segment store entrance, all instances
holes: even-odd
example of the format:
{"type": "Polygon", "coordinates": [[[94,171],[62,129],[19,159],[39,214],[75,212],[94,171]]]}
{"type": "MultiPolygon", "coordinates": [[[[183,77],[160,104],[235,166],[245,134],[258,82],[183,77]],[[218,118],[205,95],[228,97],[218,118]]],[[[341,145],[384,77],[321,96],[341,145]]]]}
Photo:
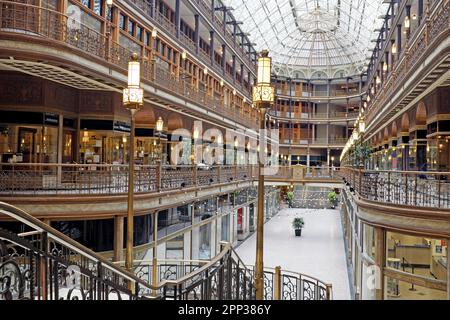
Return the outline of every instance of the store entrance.
{"type": "Polygon", "coordinates": [[[23,128],[19,128],[18,143],[18,153],[22,158],[21,162],[26,163],[34,163],[38,161],[37,153],[40,153],[40,150],[37,150],[36,145],[36,140],[37,130],[30,128],[23,128]]]}

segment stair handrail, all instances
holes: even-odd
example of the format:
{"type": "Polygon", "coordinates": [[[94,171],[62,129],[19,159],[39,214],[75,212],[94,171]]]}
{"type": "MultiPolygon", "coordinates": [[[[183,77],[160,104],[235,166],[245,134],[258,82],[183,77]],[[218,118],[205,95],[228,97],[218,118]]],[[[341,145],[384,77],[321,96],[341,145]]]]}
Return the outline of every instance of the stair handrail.
{"type": "MultiPolygon", "coordinates": [[[[115,265],[97,253],[86,247],[34,217],[27,213],[21,209],[9,204],[0,201],[0,213],[8,216],[26,225],[40,233],[47,233],[48,238],[52,238],[62,245],[66,246],[73,251],[94,261],[99,262],[105,267],[129,281],[134,282],[134,284],[138,284],[151,292],[155,289],[153,286],[140,279],[130,272],[115,265]]],[[[158,298],[155,296],[149,296],[152,298],[158,298]]],[[[135,293],[137,296],[138,292],[135,293]]]]}

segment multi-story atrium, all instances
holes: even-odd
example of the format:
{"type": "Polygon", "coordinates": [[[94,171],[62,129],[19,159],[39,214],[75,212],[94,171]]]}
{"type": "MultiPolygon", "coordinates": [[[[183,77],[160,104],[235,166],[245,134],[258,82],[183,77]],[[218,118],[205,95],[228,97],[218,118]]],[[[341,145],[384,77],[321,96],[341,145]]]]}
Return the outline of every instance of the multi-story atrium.
{"type": "Polygon", "coordinates": [[[423,0],[41,0],[0,0],[0,300],[450,300],[450,263],[447,255],[450,236],[450,0],[423,0]]]}

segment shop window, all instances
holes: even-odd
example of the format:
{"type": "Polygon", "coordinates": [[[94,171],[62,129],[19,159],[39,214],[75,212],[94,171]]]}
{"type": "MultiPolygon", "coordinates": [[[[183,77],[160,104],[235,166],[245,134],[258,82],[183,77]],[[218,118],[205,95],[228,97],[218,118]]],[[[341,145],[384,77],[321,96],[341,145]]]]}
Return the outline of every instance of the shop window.
{"type": "Polygon", "coordinates": [[[210,260],[211,258],[211,225],[209,222],[208,224],[200,226],[199,231],[199,259],[202,260],[210,260]]]}
{"type": "Polygon", "coordinates": [[[386,277],[385,294],[385,299],[388,300],[447,300],[447,295],[445,291],[438,290],[434,289],[411,284],[407,282],[392,278],[386,277]]]}
{"type": "Polygon", "coordinates": [[[158,239],[164,237],[187,227],[191,225],[191,206],[181,206],[183,207],[172,208],[168,210],[163,210],[158,213],[158,239]]]}
{"type": "Polygon", "coordinates": [[[447,281],[447,273],[448,245],[445,240],[425,237],[412,236],[399,233],[387,232],[387,258],[386,265],[391,269],[397,270],[431,279],[435,279],[443,281],[447,281]]]}
{"type": "Polygon", "coordinates": [[[104,220],[71,221],[66,221],[52,222],[51,226],[62,233],[92,250],[98,252],[113,251],[114,235],[114,219],[106,219],[104,220]]]}
{"type": "Polygon", "coordinates": [[[229,242],[230,240],[230,215],[228,214],[224,216],[222,216],[221,221],[221,241],[224,241],[229,242]]]}
{"type": "Polygon", "coordinates": [[[184,259],[184,234],[169,240],[166,243],[166,259],[175,260],[180,260],[184,259]]]}

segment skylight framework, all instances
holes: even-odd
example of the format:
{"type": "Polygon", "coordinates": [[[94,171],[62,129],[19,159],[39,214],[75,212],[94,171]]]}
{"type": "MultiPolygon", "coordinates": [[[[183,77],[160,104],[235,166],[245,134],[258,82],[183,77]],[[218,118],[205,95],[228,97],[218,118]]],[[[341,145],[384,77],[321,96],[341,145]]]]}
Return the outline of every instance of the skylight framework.
{"type": "Polygon", "coordinates": [[[234,8],[233,15],[239,20],[244,22],[242,29],[249,33],[251,41],[255,43],[258,50],[268,49],[276,64],[275,69],[281,72],[299,70],[304,74],[312,74],[319,69],[329,75],[337,69],[346,70],[346,73],[361,72],[367,67],[367,57],[375,45],[370,41],[378,36],[377,30],[383,22],[379,17],[387,12],[388,5],[383,4],[383,0],[240,0],[222,0],[229,6],[234,8]]]}

